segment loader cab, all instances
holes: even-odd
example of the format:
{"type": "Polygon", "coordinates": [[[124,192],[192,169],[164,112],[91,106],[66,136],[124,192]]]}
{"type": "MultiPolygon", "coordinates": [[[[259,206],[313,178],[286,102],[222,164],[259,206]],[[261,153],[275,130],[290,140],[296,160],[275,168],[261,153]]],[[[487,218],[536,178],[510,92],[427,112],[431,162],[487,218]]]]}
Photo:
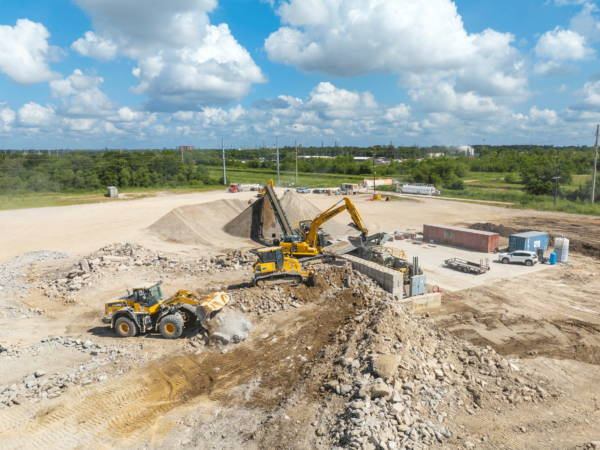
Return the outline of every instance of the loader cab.
{"type": "Polygon", "coordinates": [[[134,303],[137,303],[141,306],[150,308],[161,302],[164,298],[161,287],[162,282],[157,283],[142,285],[142,286],[138,288],[134,288],[133,296],[134,298],[134,303]]]}
{"type": "Polygon", "coordinates": [[[269,248],[262,249],[257,252],[257,255],[260,260],[262,264],[275,263],[276,269],[283,269],[284,259],[283,251],[281,247],[271,247],[269,248]]]}

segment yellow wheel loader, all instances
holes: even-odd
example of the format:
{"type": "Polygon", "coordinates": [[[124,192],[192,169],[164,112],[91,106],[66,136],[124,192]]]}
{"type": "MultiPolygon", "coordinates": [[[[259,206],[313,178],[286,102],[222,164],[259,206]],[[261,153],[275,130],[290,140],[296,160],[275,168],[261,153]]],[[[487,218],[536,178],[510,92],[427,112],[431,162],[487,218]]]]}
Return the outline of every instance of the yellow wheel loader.
{"type": "Polygon", "coordinates": [[[130,337],[150,331],[159,331],[165,339],[175,339],[181,336],[184,327],[189,327],[198,322],[202,325],[211,318],[229,302],[231,296],[221,292],[202,298],[194,292],[180,289],[175,295],[167,299],[164,298],[161,287],[162,281],[157,283],[149,283],[133,289],[133,292],[105,304],[105,315],[101,322],[111,325],[119,337],[130,337]]]}
{"type": "Polygon", "coordinates": [[[311,281],[313,285],[316,285],[317,279],[316,271],[311,267],[307,271],[303,271],[298,260],[284,255],[281,247],[270,247],[254,251],[260,260],[254,266],[254,285],[260,287],[279,284],[297,285],[306,280],[311,281]]]}

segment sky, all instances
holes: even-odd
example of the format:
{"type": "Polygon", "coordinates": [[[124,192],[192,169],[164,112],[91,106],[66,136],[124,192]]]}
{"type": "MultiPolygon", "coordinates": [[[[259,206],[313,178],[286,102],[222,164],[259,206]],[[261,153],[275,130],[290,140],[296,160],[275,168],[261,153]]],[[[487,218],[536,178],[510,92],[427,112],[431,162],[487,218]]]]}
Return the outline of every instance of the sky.
{"type": "Polygon", "coordinates": [[[109,148],[172,148],[183,144],[203,148],[234,147],[281,144],[361,146],[388,144],[411,146],[495,144],[593,145],[596,126],[600,121],[600,8],[590,0],[509,0],[486,2],[470,0],[153,0],[0,0],[0,149],[109,148]]]}

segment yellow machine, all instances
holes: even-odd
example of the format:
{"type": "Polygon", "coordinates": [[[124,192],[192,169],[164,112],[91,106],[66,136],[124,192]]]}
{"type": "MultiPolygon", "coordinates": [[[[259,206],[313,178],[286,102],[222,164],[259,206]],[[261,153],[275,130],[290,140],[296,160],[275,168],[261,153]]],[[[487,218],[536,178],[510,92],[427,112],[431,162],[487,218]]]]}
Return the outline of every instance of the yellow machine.
{"type": "Polygon", "coordinates": [[[410,284],[410,278],[416,275],[423,275],[423,271],[421,267],[417,267],[417,273],[414,274],[413,265],[407,262],[406,251],[387,247],[381,245],[377,245],[375,246],[369,246],[361,251],[361,257],[368,260],[397,271],[403,274],[404,284],[410,284]]]}
{"type": "Polygon", "coordinates": [[[350,198],[346,197],[338,203],[319,215],[314,219],[299,222],[299,231],[302,239],[292,238],[286,238],[279,244],[285,255],[290,255],[296,257],[314,256],[320,254],[326,245],[325,234],[319,229],[323,224],[344,211],[348,210],[354,223],[354,227],[361,231],[363,239],[367,236],[368,230],[362,218],[355,207],[350,198]],[[338,204],[344,202],[344,205],[336,207],[338,204]]]}
{"type": "Polygon", "coordinates": [[[382,195],[380,194],[373,194],[373,200],[379,201],[382,200],[382,195]]]}
{"type": "Polygon", "coordinates": [[[279,284],[299,285],[303,280],[310,280],[314,285],[317,281],[317,275],[315,270],[311,266],[308,271],[302,271],[301,265],[298,260],[284,255],[281,247],[270,247],[261,249],[255,251],[259,260],[254,266],[254,285],[260,287],[279,284]]]}
{"type": "Polygon", "coordinates": [[[168,299],[164,298],[161,287],[162,282],[144,284],[117,300],[105,304],[105,315],[102,320],[104,324],[109,324],[121,338],[134,336],[140,332],[159,331],[164,338],[175,339],[181,336],[184,327],[193,326],[198,320],[202,326],[209,318],[211,318],[229,302],[231,296],[220,292],[204,298],[191,291],[181,290],[168,299]]]}

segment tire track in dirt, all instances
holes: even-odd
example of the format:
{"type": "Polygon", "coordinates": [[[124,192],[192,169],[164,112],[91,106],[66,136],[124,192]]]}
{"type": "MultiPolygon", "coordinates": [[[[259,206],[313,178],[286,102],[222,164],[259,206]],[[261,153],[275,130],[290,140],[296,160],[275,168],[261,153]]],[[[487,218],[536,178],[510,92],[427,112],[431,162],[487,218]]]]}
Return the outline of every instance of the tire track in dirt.
{"type": "MultiPolygon", "coordinates": [[[[50,403],[32,404],[0,411],[0,446],[3,450],[56,449],[114,447],[126,447],[147,436],[147,431],[165,414],[185,404],[203,401],[214,401],[224,405],[241,405],[268,409],[276,405],[289,394],[306,369],[320,356],[320,350],[330,343],[338,328],[346,323],[362,305],[362,299],[353,297],[348,290],[317,304],[313,304],[272,316],[270,321],[257,326],[251,341],[236,346],[226,354],[205,352],[199,356],[186,356],[166,358],[155,362],[149,366],[135,369],[120,378],[109,380],[103,385],[70,390],[50,403]],[[234,388],[259,380],[260,384],[249,398],[234,392],[234,388]],[[260,338],[267,330],[269,338],[260,338]]],[[[162,427],[163,436],[169,432],[162,427]]]]}

